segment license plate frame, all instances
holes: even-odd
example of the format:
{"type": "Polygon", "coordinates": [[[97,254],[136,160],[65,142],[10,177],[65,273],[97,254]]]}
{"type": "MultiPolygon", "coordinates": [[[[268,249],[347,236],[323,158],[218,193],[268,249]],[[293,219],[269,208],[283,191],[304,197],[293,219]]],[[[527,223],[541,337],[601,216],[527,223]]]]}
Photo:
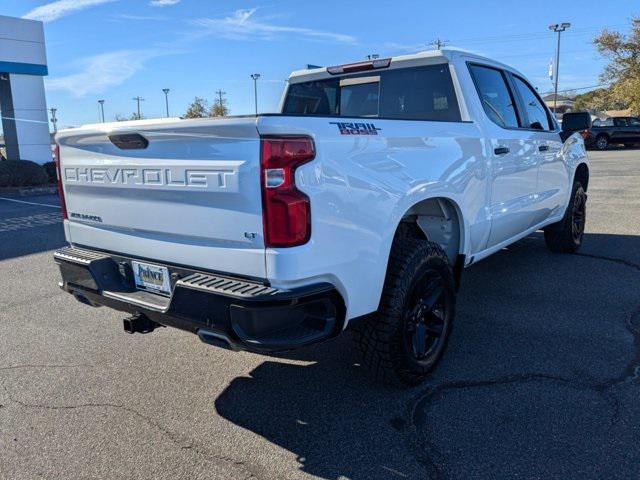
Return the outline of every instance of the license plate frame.
{"type": "Polygon", "coordinates": [[[148,291],[167,296],[171,294],[171,288],[170,275],[168,267],[151,263],[132,260],[131,264],[134,276],[134,282],[137,289],[148,291]]]}

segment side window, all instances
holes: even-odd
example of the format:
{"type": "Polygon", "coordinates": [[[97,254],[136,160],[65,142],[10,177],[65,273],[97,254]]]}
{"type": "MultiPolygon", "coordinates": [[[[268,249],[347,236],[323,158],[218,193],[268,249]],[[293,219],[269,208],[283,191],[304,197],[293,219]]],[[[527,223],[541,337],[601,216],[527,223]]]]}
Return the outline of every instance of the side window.
{"type": "Polygon", "coordinates": [[[474,79],[478,93],[484,109],[489,118],[498,125],[507,128],[518,128],[519,124],[516,112],[514,100],[508,87],[503,73],[499,70],[493,68],[475,65],[470,65],[470,70],[474,79]]]}
{"type": "Polygon", "coordinates": [[[624,127],[628,125],[627,120],[626,118],[613,118],[614,126],[619,127],[624,127]]]}
{"type": "Polygon", "coordinates": [[[515,85],[524,105],[528,119],[528,125],[524,126],[527,128],[542,130],[552,130],[549,117],[545,108],[538,96],[534,91],[524,80],[517,76],[513,76],[515,85]]]}
{"type": "Polygon", "coordinates": [[[460,121],[461,117],[459,107],[448,64],[394,70],[383,72],[382,77],[380,104],[380,115],[384,117],[417,120],[460,121]]]}
{"type": "Polygon", "coordinates": [[[636,118],[630,118],[629,121],[629,125],[635,127],[640,127],[640,119],[636,118]]]}

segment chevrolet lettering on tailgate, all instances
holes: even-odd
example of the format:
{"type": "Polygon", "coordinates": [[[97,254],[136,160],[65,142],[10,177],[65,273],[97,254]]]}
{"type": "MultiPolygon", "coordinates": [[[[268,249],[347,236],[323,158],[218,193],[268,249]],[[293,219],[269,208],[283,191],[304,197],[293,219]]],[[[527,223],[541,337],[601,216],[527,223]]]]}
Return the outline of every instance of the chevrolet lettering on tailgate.
{"type": "Polygon", "coordinates": [[[124,186],[133,188],[140,187],[167,187],[175,189],[192,189],[237,191],[237,182],[236,169],[232,167],[228,168],[179,168],[175,167],[167,168],[107,167],[65,167],[64,172],[64,181],[70,184],[82,184],[124,186]]]}

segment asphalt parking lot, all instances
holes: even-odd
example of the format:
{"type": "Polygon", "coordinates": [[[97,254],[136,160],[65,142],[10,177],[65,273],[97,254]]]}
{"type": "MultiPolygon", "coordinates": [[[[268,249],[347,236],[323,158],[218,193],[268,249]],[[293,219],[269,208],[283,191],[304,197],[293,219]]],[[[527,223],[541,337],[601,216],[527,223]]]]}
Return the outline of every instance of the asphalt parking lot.
{"type": "MultiPolygon", "coordinates": [[[[347,336],[284,358],[269,358],[247,353],[232,353],[201,344],[195,336],[165,328],[148,335],[128,335],[121,330],[122,313],[82,305],[57,289],[58,273],[50,250],[65,244],[57,208],[0,200],[0,479],[148,478],[187,479],[346,479],[489,478],[640,479],[640,150],[591,152],[592,166],[585,245],[580,254],[565,256],[548,253],[538,233],[465,271],[454,334],[446,358],[428,383],[412,391],[391,390],[371,383],[355,363],[347,336]]],[[[57,198],[40,196],[18,200],[56,206],[57,198]]]]}

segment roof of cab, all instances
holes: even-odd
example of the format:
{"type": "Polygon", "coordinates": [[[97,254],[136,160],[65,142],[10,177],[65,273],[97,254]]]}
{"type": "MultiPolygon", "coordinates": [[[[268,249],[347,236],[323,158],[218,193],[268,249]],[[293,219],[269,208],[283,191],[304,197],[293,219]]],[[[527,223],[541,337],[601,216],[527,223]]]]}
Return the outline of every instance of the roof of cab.
{"type": "MultiPolygon", "coordinates": [[[[396,56],[391,57],[391,62],[390,66],[383,70],[397,68],[404,68],[450,62],[457,58],[465,58],[466,60],[475,61],[499,68],[508,70],[519,75],[524,76],[514,68],[484,56],[470,51],[453,47],[449,47],[438,50],[431,50],[423,51],[412,54],[396,56]]],[[[289,83],[296,83],[334,77],[338,75],[329,74],[326,67],[306,69],[291,72],[289,79],[289,83]]]]}

